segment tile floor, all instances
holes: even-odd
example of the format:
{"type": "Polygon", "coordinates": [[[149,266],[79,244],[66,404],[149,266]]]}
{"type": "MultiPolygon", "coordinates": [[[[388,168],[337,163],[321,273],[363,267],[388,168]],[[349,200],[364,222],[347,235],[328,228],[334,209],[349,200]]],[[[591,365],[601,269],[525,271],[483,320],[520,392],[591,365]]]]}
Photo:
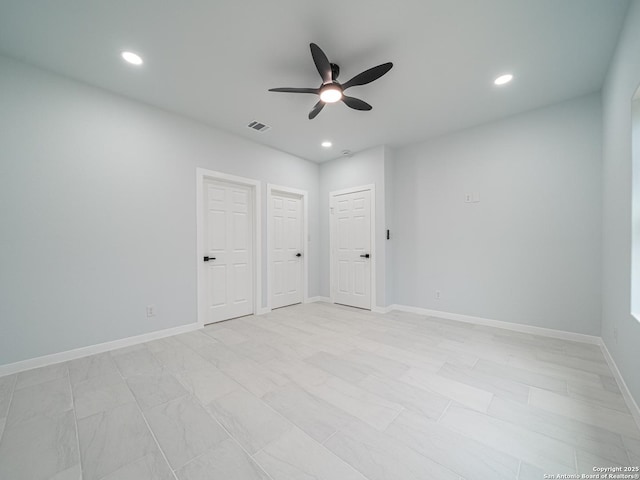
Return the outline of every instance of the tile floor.
{"type": "Polygon", "coordinates": [[[211,480],[405,480],[448,479],[457,480],[542,479],[544,474],[593,473],[593,467],[640,465],[640,435],[598,347],[404,313],[380,315],[345,307],[317,303],[280,309],[261,317],[246,317],[209,326],[198,331],[0,378],[0,478],[10,480],[211,480]]]}

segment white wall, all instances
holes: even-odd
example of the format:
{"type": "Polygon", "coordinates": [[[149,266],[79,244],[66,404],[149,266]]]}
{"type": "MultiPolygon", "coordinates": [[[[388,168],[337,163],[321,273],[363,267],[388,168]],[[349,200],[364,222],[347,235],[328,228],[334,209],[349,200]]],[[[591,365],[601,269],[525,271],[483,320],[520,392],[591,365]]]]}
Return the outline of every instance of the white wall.
{"type": "Polygon", "coordinates": [[[631,312],[640,322],[640,86],[635,95],[632,106],[632,179],[633,185],[639,186],[632,189],[632,228],[631,261],[632,262],[631,273],[631,312]]]}
{"type": "Polygon", "coordinates": [[[386,247],[385,242],[385,147],[381,146],[360,152],[349,158],[341,158],[321,164],[320,169],[320,207],[319,211],[320,223],[320,274],[321,296],[330,297],[330,249],[329,194],[333,191],[370,184],[375,184],[375,214],[376,229],[375,233],[376,251],[371,254],[376,256],[376,306],[386,306],[385,293],[386,289],[385,266],[386,247]]]}
{"type": "Polygon", "coordinates": [[[395,260],[393,296],[395,303],[453,313],[595,335],[600,333],[601,176],[601,111],[599,94],[587,96],[397,150],[395,163],[394,233],[393,245],[395,260]],[[479,194],[480,203],[464,203],[466,193],[479,194]],[[435,298],[435,290],[443,292],[440,301],[435,298]]]}
{"type": "Polygon", "coordinates": [[[395,150],[385,146],[384,157],[384,175],[385,197],[385,225],[383,234],[385,241],[385,291],[385,303],[378,302],[379,304],[388,306],[395,303],[394,292],[394,274],[395,270],[394,239],[395,231],[394,214],[396,193],[395,190],[395,150]],[[390,238],[386,240],[386,232],[387,228],[390,232],[390,238]]]}
{"type": "Polygon", "coordinates": [[[631,100],[640,82],[640,1],[634,0],[630,6],[615,55],[612,60],[602,93],[603,103],[603,285],[602,336],[636,401],[640,403],[640,376],[637,369],[640,364],[640,323],[630,314],[631,296],[631,208],[632,202],[631,179],[631,100]],[[617,330],[617,340],[613,334],[617,330]]]}
{"type": "Polygon", "coordinates": [[[263,180],[263,196],[267,182],[309,190],[310,232],[310,295],[319,295],[318,272],[318,165],[226,134],[181,117],[0,57],[0,365],[12,362],[196,322],[196,167],[200,167],[263,180]],[[146,304],[156,304],[157,316],[148,320],[145,315],[146,304]]]}

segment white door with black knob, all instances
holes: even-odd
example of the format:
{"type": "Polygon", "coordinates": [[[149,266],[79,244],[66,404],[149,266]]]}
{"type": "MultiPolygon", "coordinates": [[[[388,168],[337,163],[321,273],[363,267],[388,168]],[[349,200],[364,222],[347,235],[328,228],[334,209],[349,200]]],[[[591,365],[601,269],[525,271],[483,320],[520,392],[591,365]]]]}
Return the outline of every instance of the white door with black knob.
{"type": "Polygon", "coordinates": [[[303,200],[301,196],[273,191],[270,196],[270,236],[269,240],[271,265],[270,264],[271,302],[271,308],[278,308],[303,302],[304,296],[303,273],[304,266],[303,259],[304,254],[303,205],[303,200]]]}
{"type": "Polygon", "coordinates": [[[371,249],[372,243],[371,220],[371,190],[363,190],[331,196],[332,276],[331,282],[333,302],[341,304],[361,308],[371,309],[371,249]]]}
{"type": "Polygon", "coordinates": [[[252,189],[243,185],[210,180],[205,180],[204,187],[205,220],[203,229],[205,250],[202,260],[205,265],[207,298],[205,323],[212,323],[253,313],[253,207],[252,189]]]}

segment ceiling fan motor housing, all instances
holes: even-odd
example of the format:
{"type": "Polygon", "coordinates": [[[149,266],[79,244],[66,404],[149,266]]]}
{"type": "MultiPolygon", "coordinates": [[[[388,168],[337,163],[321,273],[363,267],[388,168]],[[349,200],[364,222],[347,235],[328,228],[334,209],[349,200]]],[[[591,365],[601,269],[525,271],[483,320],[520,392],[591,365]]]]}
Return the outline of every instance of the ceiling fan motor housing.
{"type": "Polygon", "coordinates": [[[332,78],[334,82],[336,81],[340,73],[340,68],[337,64],[331,63],[330,66],[331,66],[332,78]]]}

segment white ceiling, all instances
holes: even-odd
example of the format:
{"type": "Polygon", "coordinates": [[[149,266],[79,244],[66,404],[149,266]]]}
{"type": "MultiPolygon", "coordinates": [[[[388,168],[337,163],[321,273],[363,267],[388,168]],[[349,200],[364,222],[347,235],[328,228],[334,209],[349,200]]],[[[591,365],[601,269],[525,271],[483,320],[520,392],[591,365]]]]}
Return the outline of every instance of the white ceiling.
{"type": "Polygon", "coordinates": [[[627,10],[628,0],[247,0],[243,1],[221,0],[0,0],[0,51],[8,55],[118,93],[176,112],[269,146],[318,162],[338,157],[344,148],[355,152],[384,143],[395,147],[599,90],[601,86],[627,10]],[[321,82],[308,50],[310,41],[319,44],[331,61],[341,66],[341,82],[368,68],[392,60],[395,68],[376,82],[349,90],[349,94],[363,99],[375,107],[370,113],[352,110],[342,104],[328,105],[314,121],[306,116],[317,100],[313,95],[269,93],[271,87],[318,87],[321,82]],[[145,66],[135,68],[122,62],[118,54],[126,48],[143,55],[145,66]],[[502,72],[512,72],[516,79],[506,87],[496,88],[491,81],[502,72]],[[260,134],[245,127],[253,119],[272,126],[270,131],[260,134]],[[323,149],[319,144],[326,139],[333,141],[333,149],[323,149]]]}

